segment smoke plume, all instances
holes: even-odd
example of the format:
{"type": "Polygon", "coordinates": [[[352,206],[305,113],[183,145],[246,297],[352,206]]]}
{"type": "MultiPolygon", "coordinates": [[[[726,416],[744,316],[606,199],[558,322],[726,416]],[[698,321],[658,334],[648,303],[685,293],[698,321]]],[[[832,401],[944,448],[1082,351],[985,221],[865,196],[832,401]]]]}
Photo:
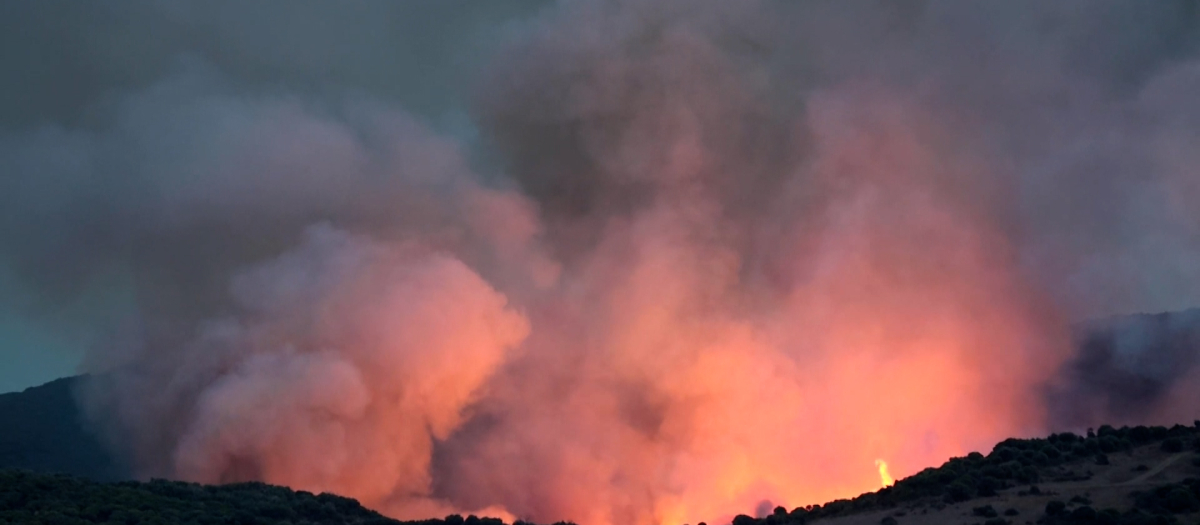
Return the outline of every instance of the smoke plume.
{"type": "Polygon", "coordinates": [[[36,64],[50,41],[79,52],[89,83],[64,85],[74,66],[46,62],[47,78],[9,87],[23,105],[5,109],[0,157],[0,266],[29,300],[9,307],[53,313],[109,284],[129,298],[86,327],[99,335],[83,365],[96,376],[81,397],[91,416],[142,474],[211,482],[257,480],[343,494],[402,519],[473,510],[544,522],[678,524],[818,502],[878,488],[880,459],[897,478],[1009,437],[1089,424],[1107,414],[1128,422],[1191,417],[1198,409],[1194,374],[1166,364],[1196,362],[1195,340],[1094,340],[1077,348],[1076,322],[1115,314],[1178,309],[1200,303],[1200,157],[1200,15],[1192,2],[750,2],[574,1],[531,7],[362,2],[347,10],[321,4],[190,2],[76,6],[56,15],[32,6],[5,6],[35,30],[20,64],[36,64]],[[123,33],[106,27],[128,17],[171,31],[123,33]],[[1154,379],[1149,389],[1111,387],[1138,373],[1154,379]]]}
{"type": "Polygon", "coordinates": [[[1105,424],[1137,424],[1149,421],[1161,423],[1184,422],[1199,415],[1195,404],[1200,367],[1200,310],[1132,316],[1094,321],[1078,329],[1078,352],[1046,391],[1052,421],[1060,428],[1096,427],[1105,424]]]}

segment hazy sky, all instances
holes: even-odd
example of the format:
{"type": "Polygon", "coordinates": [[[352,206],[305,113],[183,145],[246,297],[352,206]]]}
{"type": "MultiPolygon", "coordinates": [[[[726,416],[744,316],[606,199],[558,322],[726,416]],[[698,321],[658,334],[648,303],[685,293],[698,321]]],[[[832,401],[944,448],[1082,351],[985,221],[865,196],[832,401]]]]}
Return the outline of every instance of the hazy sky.
{"type": "MultiPolygon", "coordinates": [[[[523,32],[547,2],[365,1],[347,4],[315,1],[134,1],[114,3],[48,0],[0,3],[0,170],[0,192],[0,303],[0,392],[32,385],[71,372],[85,347],[107,337],[139,300],[130,283],[149,272],[129,266],[132,247],[124,221],[146,215],[137,209],[175,188],[170,181],[190,177],[168,163],[148,160],[151,154],[175,155],[178,144],[160,144],[151,152],[134,153],[146,132],[170,136],[174,129],[147,116],[174,110],[197,97],[297,97],[301,104],[358,97],[397,107],[469,148],[478,132],[468,102],[484,89],[477,80],[499,44],[523,32]]],[[[1088,315],[1188,307],[1200,294],[1194,237],[1189,221],[1160,217],[1199,192],[1186,174],[1145,186],[1144,176],[1168,162],[1186,167],[1194,125],[1188,96],[1197,42],[1195,3],[1189,2],[1065,1],[1043,5],[1016,3],[1002,8],[982,2],[810,3],[792,35],[758,36],[760,49],[804,48],[806,52],[771,56],[779,66],[772,89],[802,93],[825,80],[866,73],[904,82],[920,77],[959,87],[954,93],[1000,129],[1037,131],[996,135],[1014,155],[1042,156],[1023,173],[1022,219],[1042,231],[1024,255],[1031,266],[1067,265],[1070,271],[1053,286],[1088,315]],[[1093,174],[1086,197],[1067,191],[1093,174]],[[873,58],[892,39],[909,39],[893,46],[887,59],[873,58]],[[972,78],[1001,78],[996,83],[971,82],[972,78]]],[[[224,288],[201,282],[186,291],[200,304],[224,288]]],[[[171,262],[175,281],[202,278],[181,262],[171,262]]],[[[271,253],[276,247],[248,247],[249,253],[271,253]]]]}
{"type": "MultiPolygon", "coordinates": [[[[318,1],[134,1],[114,3],[52,0],[33,2],[4,2],[0,7],[0,67],[6,80],[0,84],[0,136],[8,139],[0,149],[3,177],[27,182],[3,188],[23,187],[23,199],[49,191],[49,177],[14,163],[18,139],[49,130],[88,130],[105,125],[113,101],[144,91],[184,68],[210,69],[238,88],[306,92],[353,90],[396,102],[447,132],[471,133],[459,104],[495,40],[547,2],[391,1],[369,0],[350,4],[318,1]]],[[[35,263],[0,258],[0,392],[12,391],[74,373],[85,347],[110,333],[113,322],[129,314],[134,302],[122,262],[110,258],[67,262],[82,252],[45,246],[17,232],[55,223],[87,219],[25,214],[12,210],[0,213],[0,252],[41,254],[35,263]],[[86,278],[91,282],[23,283],[14,264],[104,266],[86,278]]]]}

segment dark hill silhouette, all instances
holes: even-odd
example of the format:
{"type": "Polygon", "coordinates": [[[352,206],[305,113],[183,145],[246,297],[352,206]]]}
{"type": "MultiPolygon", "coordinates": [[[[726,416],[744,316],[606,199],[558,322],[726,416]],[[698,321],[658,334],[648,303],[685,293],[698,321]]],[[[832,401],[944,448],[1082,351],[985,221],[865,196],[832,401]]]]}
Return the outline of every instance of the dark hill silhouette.
{"type": "Polygon", "coordinates": [[[733,525],[805,525],[812,522],[830,525],[891,525],[957,523],[1003,525],[1035,522],[1044,525],[1166,525],[1197,517],[1200,512],[1200,420],[1190,426],[1114,428],[1108,425],[1082,436],[1069,433],[1053,434],[1044,439],[1008,439],[997,444],[989,454],[972,453],[896,482],[893,486],[853,498],[791,509],[778,506],[772,514],[759,518],[743,515],[734,518],[733,525]]]}
{"type": "Polygon", "coordinates": [[[129,469],[108,450],[89,427],[76,402],[75,391],[83,376],[60,379],[16,393],[0,394],[0,468],[14,468],[40,472],[72,474],[98,480],[111,480],[128,479],[130,475],[129,469]]]}
{"type": "MultiPolygon", "coordinates": [[[[145,483],[132,481],[101,482],[63,475],[52,475],[10,470],[0,472],[0,524],[26,525],[51,524],[229,524],[260,525],[289,524],[378,525],[398,525],[402,523],[362,507],[356,500],[328,494],[315,495],[260,483],[245,483],[216,486],[158,480],[145,483]]],[[[435,525],[443,520],[431,521],[420,525],[435,525]]]]}

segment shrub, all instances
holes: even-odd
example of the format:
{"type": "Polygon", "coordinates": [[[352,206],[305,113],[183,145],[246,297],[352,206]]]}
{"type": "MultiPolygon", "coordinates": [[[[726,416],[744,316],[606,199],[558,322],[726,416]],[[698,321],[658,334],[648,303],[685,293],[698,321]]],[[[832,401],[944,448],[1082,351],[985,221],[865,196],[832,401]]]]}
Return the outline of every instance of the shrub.
{"type": "Polygon", "coordinates": [[[789,512],[789,517],[790,521],[801,523],[805,522],[807,517],[808,512],[802,507],[798,507],[789,512]]]}
{"type": "Polygon", "coordinates": [[[1196,498],[1191,492],[1184,487],[1178,487],[1171,490],[1167,495],[1164,506],[1169,510],[1176,513],[1187,512],[1200,508],[1196,498]]]}
{"type": "Polygon", "coordinates": [[[1049,455],[1041,451],[1037,451],[1032,454],[1031,458],[1034,463],[1038,465],[1046,465],[1050,464],[1050,459],[1049,455]]]}
{"type": "Polygon", "coordinates": [[[1006,516],[1015,516],[1019,515],[1019,511],[1017,509],[1013,508],[1009,508],[1005,510],[1003,514],[1006,516]]]}
{"type": "Polygon", "coordinates": [[[1066,509],[1066,504],[1063,502],[1058,500],[1054,500],[1047,503],[1045,509],[1045,514],[1049,516],[1057,516],[1064,513],[1066,509]]]}
{"type": "Polygon", "coordinates": [[[1004,483],[996,478],[985,476],[980,481],[977,486],[977,495],[983,497],[996,496],[996,490],[1004,488],[1004,483]]]}
{"type": "Polygon", "coordinates": [[[1015,477],[1016,481],[1020,483],[1033,483],[1039,481],[1040,476],[1038,470],[1031,466],[1026,467],[1022,467],[1015,477]]]}
{"type": "Polygon", "coordinates": [[[1105,509],[1097,513],[1096,522],[1099,525],[1117,525],[1121,520],[1121,513],[1115,509],[1109,508],[1110,509],[1105,509]]]}
{"type": "Polygon", "coordinates": [[[882,518],[880,522],[881,525],[897,525],[898,521],[892,516],[887,516],[882,518]]]}
{"type": "Polygon", "coordinates": [[[1136,443],[1143,443],[1150,440],[1150,432],[1149,428],[1140,425],[1130,429],[1129,436],[1132,441],[1136,443]]]}
{"type": "Polygon", "coordinates": [[[1005,446],[1000,446],[998,445],[988,457],[990,459],[995,459],[1004,462],[1013,460],[1018,458],[1018,452],[1012,448],[1005,446]]]}
{"type": "Polygon", "coordinates": [[[963,481],[959,480],[952,483],[946,486],[944,499],[949,503],[961,502],[970,499],[972,492],[970,487],[966,485],[963,481]]]}
{"type": "Polygon", "coordinates": [[[1112,453],[1120,450],[1120,441],[1116,438],[1112,436],[1105,436],[1100,438],[1099,442],[1101,451],[1105,453],[1112,453]]]}
{"type": "Polygon", "coordinates": [[[997,512],[992,505],[987,505],[980,507],[976,507],[972,509],[972,515],[988,518],[999,516],[997,512]]]}
{"type": "Polygon", "coordinates": [[[1076,508],[1071,512],[1070,517],[1073,521],[1080,522],[1090,522],[1095,520],[1097,516],[1097,512],[1092,507],[1084,505],[1076,508]]]}
{"type": "Polygon", "coordinates": [[[997,517],[998,518],[993,518],[987,519],[984,523],[984,525],[1008,525],[1008,523],[1005,519],[997,517]]]}
{"type": "Polygon", "coordinates": [[[1179,438],[1173,437],[1164,440],[1161,445],[1161,449],[1166,452],[1173,453],[1178,453],[1183,451],[1183,443],[1179,438]]]}

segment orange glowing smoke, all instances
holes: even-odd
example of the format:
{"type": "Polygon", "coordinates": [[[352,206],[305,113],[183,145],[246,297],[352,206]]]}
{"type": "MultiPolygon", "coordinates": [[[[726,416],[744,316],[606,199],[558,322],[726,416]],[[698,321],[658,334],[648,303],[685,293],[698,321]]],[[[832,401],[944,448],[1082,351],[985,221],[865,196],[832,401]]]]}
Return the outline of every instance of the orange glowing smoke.
{"type": "Polygon", "coordinates": [[[894,480],[888,470],[888,466],[886,462],[880,459],[876,459],[875,463],[879,473],[881,487],[888,487],[894,484],[894,480]]]}
{"type": "MultiPolygon", "coordinates": [[[[1035,429],[1042,420],[1035,390],[1057,360],[1047,316],[1017,271],[1008,242],[949,181],[982,168],[928,146],[934,134],[921,111],[887,97],[849,91],[824,97],[809,113],[815,158],[799,195],[780,192],[780,206],[803,199],[808,205],[758,227],[774,234],[771,257],[779,282],[763,284],[746,276],[753,256],[738,249],[740,238],[719,234],[726,225],[707,193],[668,193],[635,215],[608,222],[584,256],[551,261],[534,241],[541,225],[519,195],[474,188],[467,193],[477,214],[463,229],[488,242],[473,250],[432,249],[433,240],[393,242],[317,228],[301,247],[238,275],[234,289],[244,320],[207,325],[198,341],[186,347],[186,366],[157,365],[197,375],[198,379],[168,383],[201,386],[178,402],[196,399],[170,448],[173,475],[209,482],[260,479],[301,489],[342,493],[400,519],[485,510],[539,522],[570,520],[589,525],[718,522],[769,504],[791,507],[859,494],[892,482],[882,461],[878,478],[860,467],[882,457],[896,458],[891,471],[900,476],[1035,429]]],[[[684,132],[659,170],[678,180],[718,162],[684,132]]],[[[149,381],[147,391],[169,389],[149,381]]]]}
{"type": "MultiPolygon", "coordinates": [[[[903,458],[891,466],[901,476],[987,446],[1006,436],[1034,431],[1042,420],[1035,387],[1053,368],[1056,347],[1037,298],[1021,281],[1002,233],[980,218],[946,180],[981,167],[930,149],[922,140],[921,113],[887,98],[853,93],[824,97],[811,113],[817,159],[804,191],[825,199],[806,208],[780,240],[791,285],[763,291],[742,280],[746,257],[711,236],[720,219],[694,212],[710,203],[666,198],[651,210],[610,225],[582,265],[566,268],[564,293],[530,311],[533,329],[522,368],[498,379],[480,410],[502,415],[484,434],[465,436],[454,445],[464,451],[451,470],[459,501],[470,508],[499,503],[516,515],[542,520],[572,519],[589,525],[718,522],[769,504],[791,507],[855,495],[878,487],[879,477],[860,468],[880,457],[903,458]],[[529,472],[509,466],[518,458],[529,472]]],[[[679,146],[663,171],[715,162],[702,148],[679,146]]]]}
{"type": "MultiPolygon", "coordinates": [[[[548,183],[529,174],[545,164],[515,164],[510,170],[529,188],[550,188],[540,197],[415,175],[410,200],[433,204],[395,207],[416,215],[428,207],[449,211],[395,230],[362,235],[318,227],[296,248],[236,275],[232,318],[209,321],[177,352],[146,351],[137,370],[164,371],[125,381],[120,413],[138,421],[152,441],[138,447],[178,476],[212,482],[252,479],[344,494],[399,518],[492,508],[535,522],[570,520],[588,525],[718,523],[767,504],[791,507],[855,495],[1014,434],[1034,432],[1043,421],[1037,390],[1061,357],[1056,320],[1022,273],[1008,227],[987,213],[1004,189],[973,183],[997,178],[920,102],[851,83],[810,97],[798,121],[780,129],[778,164],[755,165],[771,148],[758,146],[775,108],[759,105],[758,84],[700,35],[652,25],[659,44],[624,45],[588,19],[551,32],[528,77],[513,63],[515,94],[501,94],[496,136],[543,157],[582,155],[550,166],[548,183]],[[892,471],[880,460],[878,476],[862,467],[881,457],[893,458],[892,471]]],[[[402,159],[396,171],[469,164],[426,155],[452,155],[454,148],[422,148],[362,163],[402,159]]],[[[641,15],[615,19],[612,33],[622,34],[641,15]]]]}

